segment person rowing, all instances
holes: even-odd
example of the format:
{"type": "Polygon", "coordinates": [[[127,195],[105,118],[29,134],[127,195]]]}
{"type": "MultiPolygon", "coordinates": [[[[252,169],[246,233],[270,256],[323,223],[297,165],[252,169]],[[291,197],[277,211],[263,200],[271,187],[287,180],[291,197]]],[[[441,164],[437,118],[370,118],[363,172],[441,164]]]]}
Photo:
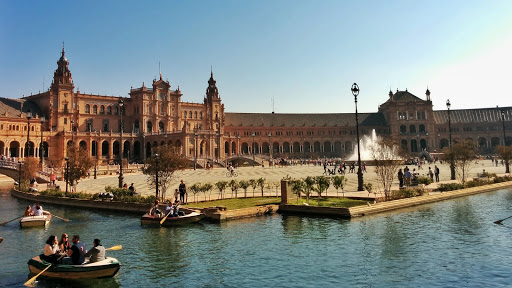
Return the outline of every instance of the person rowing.
{"type": "Polygon", "coordinates": [[[93,245],[94,247],[85,254],[85,257],[90,257],[89,259],[89,263],[92,263],[101,261],[105,260],[105,249],[100,243],[100,239],[94,239],[93,241],[93,245]]]}

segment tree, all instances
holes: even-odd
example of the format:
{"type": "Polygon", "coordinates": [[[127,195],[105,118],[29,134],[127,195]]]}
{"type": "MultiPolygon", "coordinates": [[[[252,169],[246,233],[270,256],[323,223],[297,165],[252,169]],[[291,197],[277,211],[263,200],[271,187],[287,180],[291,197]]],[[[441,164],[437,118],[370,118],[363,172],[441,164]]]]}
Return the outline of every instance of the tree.
{"type": "Polygon", "coordinates": [[[314,190],[315,190],[315,182],[316,184],[315,178],[311,176],[307,176],[304,180],[305,186],[304,193],[306,196],[306,201],[309,205],[309,197],[314,190]]]}
{"type": "Polygon", "coordinates": [[[247,198],[247,190],[250,185],[250,183],[249,182],[245,180],[241,180],[240,182],[239,180],[239,188],[240,186],[243,190],[244,188],[244,198],[247,198]]]}
{"type": "Polygon", "coordinates": [[[202,190],[202,191],[205,195],[205,201],[206,199],[206,195],[208,192],[208,199],[211,200],[211,192],[213,189],[213,185],[210,183],[204,183],[201,190],[202,190]]]}
{"type": "Polygon", "coordinates": [[[143,174],[148,175],[148,179],[150,187],[156,188],[156,177],[158,172],[158,185],[161,195],[158,190],[156,193],[157,200],[160,194],[164,200],[166,192],[175,177],[175,172],[183,170],[188,167],[188,160],[181,154],[177,148],[171,145],[169,146],[165,145],[155,148],[155,155],[158,154],[158,157],[150,157],[146,159],[144,168],[143,169],[143,174]]]}
{"type": "Polygon", "coordinates": [[[475,159],[475,146],[473,142],[469,140],[453,144],[451,148],[447,148],[443,149],[445,152],[445,159],[453,159],[456,175],[459,181],[463,184],[465,183],[467,175],[471,166],[475,159]]]}
{"type": "Polygon", "coordinates": [[[194,198],[194,203],[196,200],[196,194],[202,192],[202,184],[200,183],[195,183],[189,187],[189,190],[191,190],[193,194],[194,198]]]}
{"type": "Polygon", "coordinates": [[[219,198],[223,199],[223,192],[229,185],[230,184],[226,181],[219,181],[215,183],[215,185],[219,191],[220,192],[220,196],[222,196],[219,198]]]}
{"type": "Polygon", "coordinates": [[[402,158],[405,156],[399,145],[394,142],[386,139],[379,139],[375,144],[370,147],[371,158],[374,163],[375,173],[376,171],[378,185],[384,192],[385,199],[388,200],[391,198],[391,187],[394,179],[397,174],[398,170],[402,163],[402,158]]]}
{"type": "Polygon", "coordinates": [[[265,178],[260,178],[257,181],[257,185],[261,188],[261,192],[262,198],[264,194],[265,178]]]}
{"type": "Polygon", "coordinates": [[[67,171],[65,171],[65,178],[67,177],[69,185],[73,187],[77,185],[80,179],[84,178],[88,175],[88,171],[95,165],[93,159],[88,156],[88,152],[84,149],[80,147],[78,151],[71,146],[69,146],[67,152],[69,165],[67,171]]]}
{"type": "Polygon", "coordinates": [[[231,198],[233,198],[233,193],[235,193],[235,198],[237,198],[237,192],[239,187],[240,189],[240,185],[238,181],[233,179],[229,182],[229,186],[231,187],[232,194],[231,198]]]}
{"type": "Polygon", "coordinates": [[[305,183],[303,179],[299,179],[295,180],[292,180],[291,185],[292,183],[292,189],[293,193],[297,195],[297,204],[299,203],[299,199],[301,196],[301,192],[302,194],[305,190],[305,183]]]}
{"type": "Polygon", "coordinates": [[[498,154],[501,159],[503,159],[505,166],[506,170],[505,173],[510,173],[510,168],[509,170],[510,162],[511,158],[512,160],[512,146],[502,146],[500,145],[496,147],[498,154]]]}
{"type": "Polygon", "coordinates": [[[257,180],[254,179],[250,179],[249,182],[250,185],[253,189],[253,197],[255,197],[255,190],[258,186],[258,184],[257,180]]]}
{"type": "Polygon", "coordinates": [[[21,170],[21,183],[19,184],[23,184],[26,188],[27,187],[31,178],[35,177],[39,168],[39,161],[37,158],[33,157],[29,157],[24,160],[21,170]]]}
{"type": "Polygon", "coordinates": [[[344,198],[344,186],[346,185],[347,179],[345,178],[346,177],[341,175],[337,175],[332,177],[332,183],[336,190],[337,190],[337,195],[340,187],[342,190],[343,196],[344,198]]]}
{"type": "Polygon", "coordinates": [[[329,178],[325,176],[317,176],[316,178],[315,176],[316,189],[315,189],[318,194],[318,203],[320,207],[320,199],[322,195],[323,191],[325,191],[329,188],[330,184],[330,178],[329,178]]]}

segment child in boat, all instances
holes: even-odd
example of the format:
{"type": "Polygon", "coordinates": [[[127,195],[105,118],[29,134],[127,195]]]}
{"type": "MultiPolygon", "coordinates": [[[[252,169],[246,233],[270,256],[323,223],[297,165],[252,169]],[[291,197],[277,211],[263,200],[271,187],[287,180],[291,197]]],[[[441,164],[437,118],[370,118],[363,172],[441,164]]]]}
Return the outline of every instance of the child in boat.
{"type": "Polygon", "coordinates": [[[155,202],[153,206],[151,208],[149,212],[149,215],[152,216],[156,216],[161,218],[162,217],[162,213],[161,212],[158,208],[159,202],[158,200],[155,200],[155,202]]]}

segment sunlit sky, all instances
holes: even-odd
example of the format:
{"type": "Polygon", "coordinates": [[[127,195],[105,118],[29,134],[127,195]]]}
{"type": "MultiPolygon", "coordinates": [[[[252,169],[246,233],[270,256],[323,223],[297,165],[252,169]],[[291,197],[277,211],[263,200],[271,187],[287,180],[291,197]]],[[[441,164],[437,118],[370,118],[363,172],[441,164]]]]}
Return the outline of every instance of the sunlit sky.
{"type": "Polygon", "coordinates": [[[355,81],[360,87],[358,106],[360,112],[376,112],[379,104],[387,100],[389,90],[406,90],[423,99],[428,86],[435,110],[446,109],[446,99],[450,99],[453,109],[512,106],[511,88],[512,68],[512,1],[343,1],[263,1],[0,1],[0,97],[17,98],[48,89],[64,42],[75,86],[83,93],[120,96],[127,96],[131,87],[140,87],[144,81],[148,87],[159,74],[159,66],[164,79],[168,79],[173,89],[180,87],[185,102],[203,102],[211,67],[227,112],[264,112],[291,113],[333,113],[354,111],[354,100],[349,88],[355,81]]]}

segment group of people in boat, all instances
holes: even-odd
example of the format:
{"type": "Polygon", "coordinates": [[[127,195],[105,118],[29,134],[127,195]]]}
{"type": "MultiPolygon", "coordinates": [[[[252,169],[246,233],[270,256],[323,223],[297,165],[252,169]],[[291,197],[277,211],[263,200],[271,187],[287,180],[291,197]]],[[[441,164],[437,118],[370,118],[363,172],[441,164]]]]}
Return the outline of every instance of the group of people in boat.
{"type": "Polygon", "coordinates": [[[149,212],[149,215],[154,217],[161,218],[165,216],[170,217],[176,217],[184,215],[184,213],[179,211],[181,203],[181,201],[176,198],[174,202],[170,201],[167,202],[167,205],[165,209],[165,213],[161,213],[163,212],[159,209],[159,202],[157,199],[155,202],[152,206],[149,212]]]}
{"type": "Polygon", "coordinates": [[[101,261],[105,259],[105,249],[101,244],[100,239],[94,239],[93,244],[93,248],[87,251],[84,243],[80,242],[80,235],[73,235],[70,243],[68,234],[63,233],[59,242],[57,236],[51,235],[48,239],[44,248],[44,252],[40,257],[43,261],[50,263],[55,263],[69,265],[82,265],[86,260],[87,256],[89,259],[88,263],[92,263],[101,261]]]}
{"type": "Polygon", "coordinates": [[[39,203],[36,203],[32,206],[28,205],[25,211],[24,212],[24,217],[33,216],[41,216],[51,214],[47,211],[44,211],[42,207],[39,203]]]}

